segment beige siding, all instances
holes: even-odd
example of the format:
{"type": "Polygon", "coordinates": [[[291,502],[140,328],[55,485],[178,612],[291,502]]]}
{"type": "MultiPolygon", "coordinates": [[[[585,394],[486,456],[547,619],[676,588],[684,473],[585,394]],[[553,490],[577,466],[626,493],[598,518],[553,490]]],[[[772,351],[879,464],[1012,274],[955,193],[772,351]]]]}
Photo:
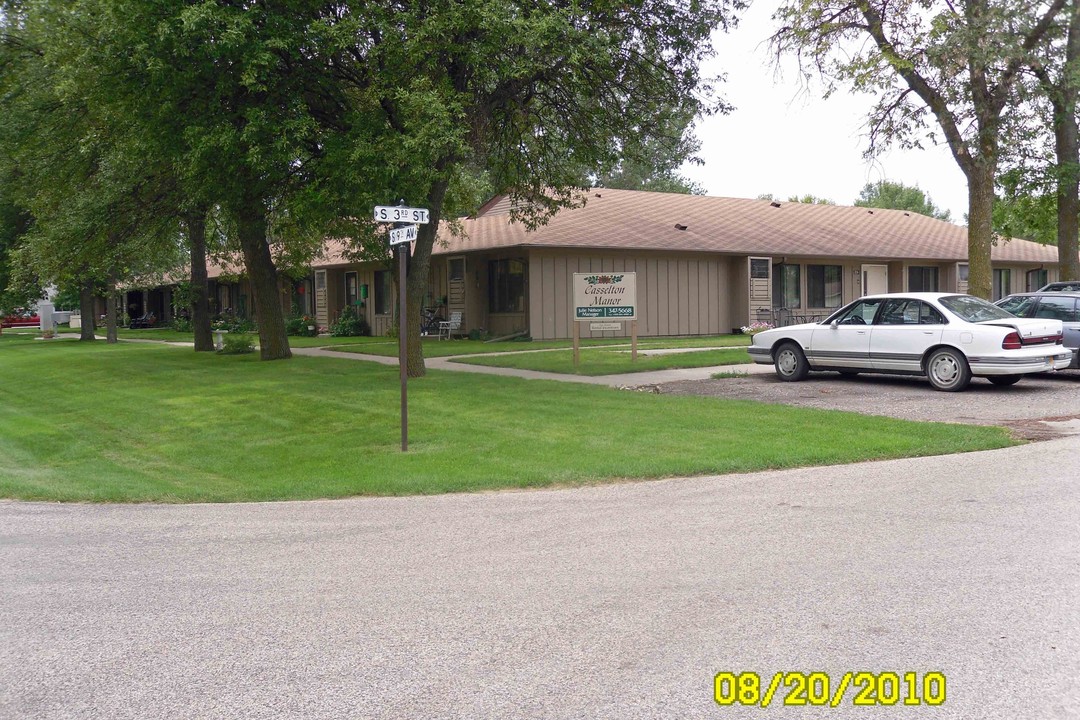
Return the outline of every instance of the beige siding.
{"type": "MultiPolygon", "coordinates": [[[[730,331],[733,322],[728,292],[731,259],[722,256],[638,254],[621,253],[605,255],[583,252],[534,251],[529,256],[530,274],[531,331],[535,339],[572,338],[572,277],[575,272],[633,272],[637,273],[638,332],[639,336],[714,334],[730,331]]],[[[625,322],[621,331],[590,332],[588,323],[581,323],[581,337],[630,337],[630,322],[625,322]]]]}

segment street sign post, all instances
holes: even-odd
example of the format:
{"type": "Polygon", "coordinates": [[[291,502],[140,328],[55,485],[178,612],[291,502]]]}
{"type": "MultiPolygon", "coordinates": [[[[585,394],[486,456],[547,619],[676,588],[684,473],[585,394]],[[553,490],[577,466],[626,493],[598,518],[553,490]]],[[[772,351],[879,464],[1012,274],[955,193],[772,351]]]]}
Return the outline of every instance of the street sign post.
{"type": "Polygon", "coordinates": [[[402,249],[398,255],[399,279],[399,306],[398,325],[399,347],[399,363],[401,390],[401,449],[405,453],[408,449],[407,363],[407,298],[406,287],[407,277],[406,270],[410,243],[418,238],[418,224],[429,224],[429,209],[404,207],[403,201],[399,206],[375,206],[373,216],[375,221],[382,223],[395,223],[395,227],[389,231],[390,246],[398,246],[402,249]]]}
{"type": "Polygon", "coordinates": [[[374,221],[382,223],[408,223],[429,224],[429,210],[422,208],[415,208],[400,206],[376,206],[374,209],[374,221]]]}

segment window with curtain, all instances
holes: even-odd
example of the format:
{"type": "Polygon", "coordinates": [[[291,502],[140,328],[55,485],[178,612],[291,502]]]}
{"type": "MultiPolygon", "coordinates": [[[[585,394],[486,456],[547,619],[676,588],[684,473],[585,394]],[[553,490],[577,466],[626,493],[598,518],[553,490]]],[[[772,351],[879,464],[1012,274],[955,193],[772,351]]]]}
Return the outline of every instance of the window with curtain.
{"type": "Polygon", "coordinates": [[[391,279],[391,274],[389,270],[383,270],[381,271],[376,271],[374,277],[374,310],[376,314],[385,315],[391,314],[392,310],[392,299],[393,293],[391,279]]]}
{"type": "Polygon", "coordinates": [[[774,273],[773,280],[773,304],[775,308],[797,309],[801,308],[801,266],[796,264],[778,264],[773,266],[774,273]]]}
{"type": "Polygon", "coordinates": [[[910,266],[908,269],[908,292],[937,292],[939,289],[938,278],[938,268],[925,266],[910,266]]]}
{"type": "Polygon", "coordinates": [[[838,308],[842,303],[842,267],[838,265],[807,265],[807,303],[809,308],[838,308]]]}
{"type": "Polygon", "coordinates": [[[489,312],[496,313],[509,313],[524,312],[525,298],[525,263],[519,260],[505,259],[489,262],[488,292],[489,296],[489,312]]]}

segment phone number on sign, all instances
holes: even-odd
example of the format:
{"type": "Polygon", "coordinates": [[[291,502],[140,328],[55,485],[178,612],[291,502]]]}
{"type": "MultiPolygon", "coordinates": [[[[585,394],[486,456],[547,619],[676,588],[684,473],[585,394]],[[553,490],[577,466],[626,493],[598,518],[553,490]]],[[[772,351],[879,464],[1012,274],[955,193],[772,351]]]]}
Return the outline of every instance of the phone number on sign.
{"type": "Polygon", "coordinates": [[[823,706],[836,707],[843,703],[850,690],[852,704],[857,706],[890,705],[942,705],[946,699],[946,679],[944,673],[938,672],[919,673],[915,672],[847,672],[834,680],[827,672],[805,672],[776,672],[764,682],[756,672],[733,673],[729,672],[718,672],[714,679],[714,700],[721,706],[735,705],[769,707],[773,703],[792,706],[823,706]]]}

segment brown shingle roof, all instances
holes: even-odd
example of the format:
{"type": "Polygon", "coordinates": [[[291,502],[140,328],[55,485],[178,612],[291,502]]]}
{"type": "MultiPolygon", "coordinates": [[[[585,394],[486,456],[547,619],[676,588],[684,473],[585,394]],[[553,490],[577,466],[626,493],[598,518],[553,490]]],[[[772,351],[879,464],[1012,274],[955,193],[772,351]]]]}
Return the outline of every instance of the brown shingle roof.
{"type": "MultiPolygon", "coordinates": [[[[888,260],[966,261],[967,257],[967,228],[905,211],[783,202],[776,208],[769,201],[609,189],[589,190],[585,207],[560,211],[548,224],[530,232],[521,223],[509,223],[510,202],[505,198],[495,198],[484,206],[481,216],[460,221],[467,236],[452,236],[444,223],[434,253],[439,255],[517,247],[530,247],[707,252],[740,255],[845,257],[888,260]]],[[[1014,238],[992,248],[993,261],[1057,264],[1057,248],[1014,238]]],[[[330,239],[313,266],[322,267],[350,264],[343,240],[330,239]]],[[[211,269],[211,278],[221,270],[211,269]]]]}
{"type": "MultiPolygon", "coordinates": [[[[783,255],[962,261],[967,259],[967,228],[905,211],[783,202],[776,208],[769,201],[622,190],[598,189],[589,192],[586,207],[561,211],[547,224],[530,233],[523,225],[509,223],[507,203],[489,203],[482,216],[462,221],[468,237],[449,237],[445,231],[439,234],[448,244],[435,250],[439,254],[521,246],[535,247],[640,250],[698,251],[745,255],[783,255]]],[[[1057,249],[1022,240],[1011,240],[994,246],[991,257],[998,262],[1057,263],[1057,249]]]]}

